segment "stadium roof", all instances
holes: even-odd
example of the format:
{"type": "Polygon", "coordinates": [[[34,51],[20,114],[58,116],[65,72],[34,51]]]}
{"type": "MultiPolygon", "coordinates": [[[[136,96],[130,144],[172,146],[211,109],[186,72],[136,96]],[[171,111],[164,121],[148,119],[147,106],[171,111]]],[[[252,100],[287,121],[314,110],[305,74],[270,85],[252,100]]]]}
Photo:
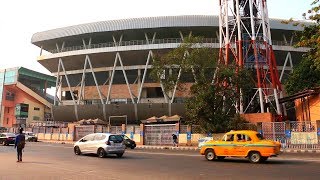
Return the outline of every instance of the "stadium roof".
{"type": "MultiPolygon", "coordinates": [[[[61,28],[54,29],[46,31],[35,33],[32,37],[31,42],[36,45],[40,42],[52,40],[66,37],[75,36],[83,34],[87,34],[103,32],[108,32],[133,29],[147,29],[154,28],[177,27],[211,27],[209,26],[218,27],[219,25],[219,21],[218,16],[202,15],[187,15],[183,16],[174,16],[152,17],[135,18],[129,19],[113,20],[96,22],[77,25],[61,28]]],[[[285,24],[280,22],[283,20],[277,19],[270,19],[271,29],[290,30],[302,30],[302,27],[298,26],[294,26],[291,24],[285,24]]]]}

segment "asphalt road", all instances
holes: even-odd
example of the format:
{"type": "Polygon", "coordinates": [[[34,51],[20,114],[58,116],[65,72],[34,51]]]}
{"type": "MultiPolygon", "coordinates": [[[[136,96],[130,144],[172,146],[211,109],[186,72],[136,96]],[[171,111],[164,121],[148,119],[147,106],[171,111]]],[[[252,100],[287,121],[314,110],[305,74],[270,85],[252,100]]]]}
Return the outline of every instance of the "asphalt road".
{"type": "Polygon", "coordinates": [[[196,152],[188,151],[156,150],[127,150],[122,159],[112,156],[102,159],[92,155],[75,156],[71,145],[63,144],[28,143],[25,149],[22,163],[16,163],[16,155],[13,146],[0,146],[0,179],[18,179],[78,179],[176,179],[260,179],[319,179],[320,175],[320,154],[283,154],[278,157],[269,159],[266,163],[260,164],[251,164],[247,160],[230,158],[223,161],[214,162],[210,162],[206,160],[196,152]]]}

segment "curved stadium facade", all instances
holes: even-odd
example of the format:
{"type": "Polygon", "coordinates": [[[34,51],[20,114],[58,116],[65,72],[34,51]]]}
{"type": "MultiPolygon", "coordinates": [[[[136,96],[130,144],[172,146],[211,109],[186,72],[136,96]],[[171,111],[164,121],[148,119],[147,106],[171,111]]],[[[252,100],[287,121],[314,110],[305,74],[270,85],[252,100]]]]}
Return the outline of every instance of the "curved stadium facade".
{"type": "MultiPolygon", "coordinates": [[[[156,54],[164,54],[176,47],[189,35],[204,37],[204,43],[214,48],[219,48],[219,23],[218,16],[191,16],[150,17],[97,22],[72,26],[35,33],[32,38],[32,43],[42,49],[37,61],[50,71],[53,75],[57,76],[57,97],[53,107],[53,116],[55,121],[75,121],[81,119],[98,118],[107,120],[111,117],[126,115],[131,122],[146,119],[152,116],[175,115],[185,116],[184,100],[188,97],[187,92],[176,91],[168,97],[162,93],[162,85],[153,81],[149,76],[152,65],[152,57],[156,54]],[[49,52],[44,54],[43,50],[49,52]]],[[[295,40],[293,36],[295,31],[302,31],[301,27],[281,23],[281,20],[271,19],[270,23],[274,49],[281,81],[285,79],[292,70],[293,66],[299,62],[303,54],[308,48],[294,48],[293,44],[295,40]]],[[[189,86],[194,82],[191,75],[186,74],[181,77],[189,80],[189,86]]]]}

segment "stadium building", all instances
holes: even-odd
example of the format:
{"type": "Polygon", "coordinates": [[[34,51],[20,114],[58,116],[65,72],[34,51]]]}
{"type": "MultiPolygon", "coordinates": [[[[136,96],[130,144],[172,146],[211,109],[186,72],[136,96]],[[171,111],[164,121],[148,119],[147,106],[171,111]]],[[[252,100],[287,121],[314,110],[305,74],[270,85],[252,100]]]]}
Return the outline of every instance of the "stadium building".
{"type": "MultiPolygon", "coordinates": [[[[152,60],[155,54],[164,54],[178,46],[189,35],[204,37],[204,43],[214,48],[219,48],[219,16],[187,15],[189,16],[173,16],[140,18],[104,21],[77,25],[35,33],[32,38],[31,42],[40,48],[40,55],[37,60],[57,78],[56,84],[57,90],[53,110],[54,121],[76,121],[81,119],[98,118],[106,120],[115,117],[121,118],[126,117],[131,122],[146,119],[152,116],[174,115],[176,114],[185,117],[184,101],[188,96],[188,92],[175,91],[168,96],[163,94],[163,88],[161,84],[155,82],[149,76],[152,65],[152,60]]],[[[272,39],[281,82],[292,72],[293,66],[301,60],[302,56],[308,49],[292,47],[295,41],[294,31],[302,31],[301,27],[283,23],[278,19],[270,19],[272,39]]],[[[182,75],[182,78],[189,79],[189,86],[193,83],[192,75],[182,75]]]]}

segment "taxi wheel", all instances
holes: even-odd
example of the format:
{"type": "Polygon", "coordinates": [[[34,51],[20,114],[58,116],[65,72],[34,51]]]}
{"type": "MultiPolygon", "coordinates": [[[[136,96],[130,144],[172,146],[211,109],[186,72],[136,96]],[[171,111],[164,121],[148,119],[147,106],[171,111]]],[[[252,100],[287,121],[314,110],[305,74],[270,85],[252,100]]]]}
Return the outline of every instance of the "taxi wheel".
{"type": "Polygon", "coordinates": [[[262,159],[262,158],[259,152],[251,152],[249,155],[249,161],[252,163],[259,163],[262,159]]]}
{"type": "Polygon", "coordinates": [[[213,150],[214,149],[207,149],[205,152],[205,157],[208,161],[212,161],[216,159],[216,156],[213,150]]]}

